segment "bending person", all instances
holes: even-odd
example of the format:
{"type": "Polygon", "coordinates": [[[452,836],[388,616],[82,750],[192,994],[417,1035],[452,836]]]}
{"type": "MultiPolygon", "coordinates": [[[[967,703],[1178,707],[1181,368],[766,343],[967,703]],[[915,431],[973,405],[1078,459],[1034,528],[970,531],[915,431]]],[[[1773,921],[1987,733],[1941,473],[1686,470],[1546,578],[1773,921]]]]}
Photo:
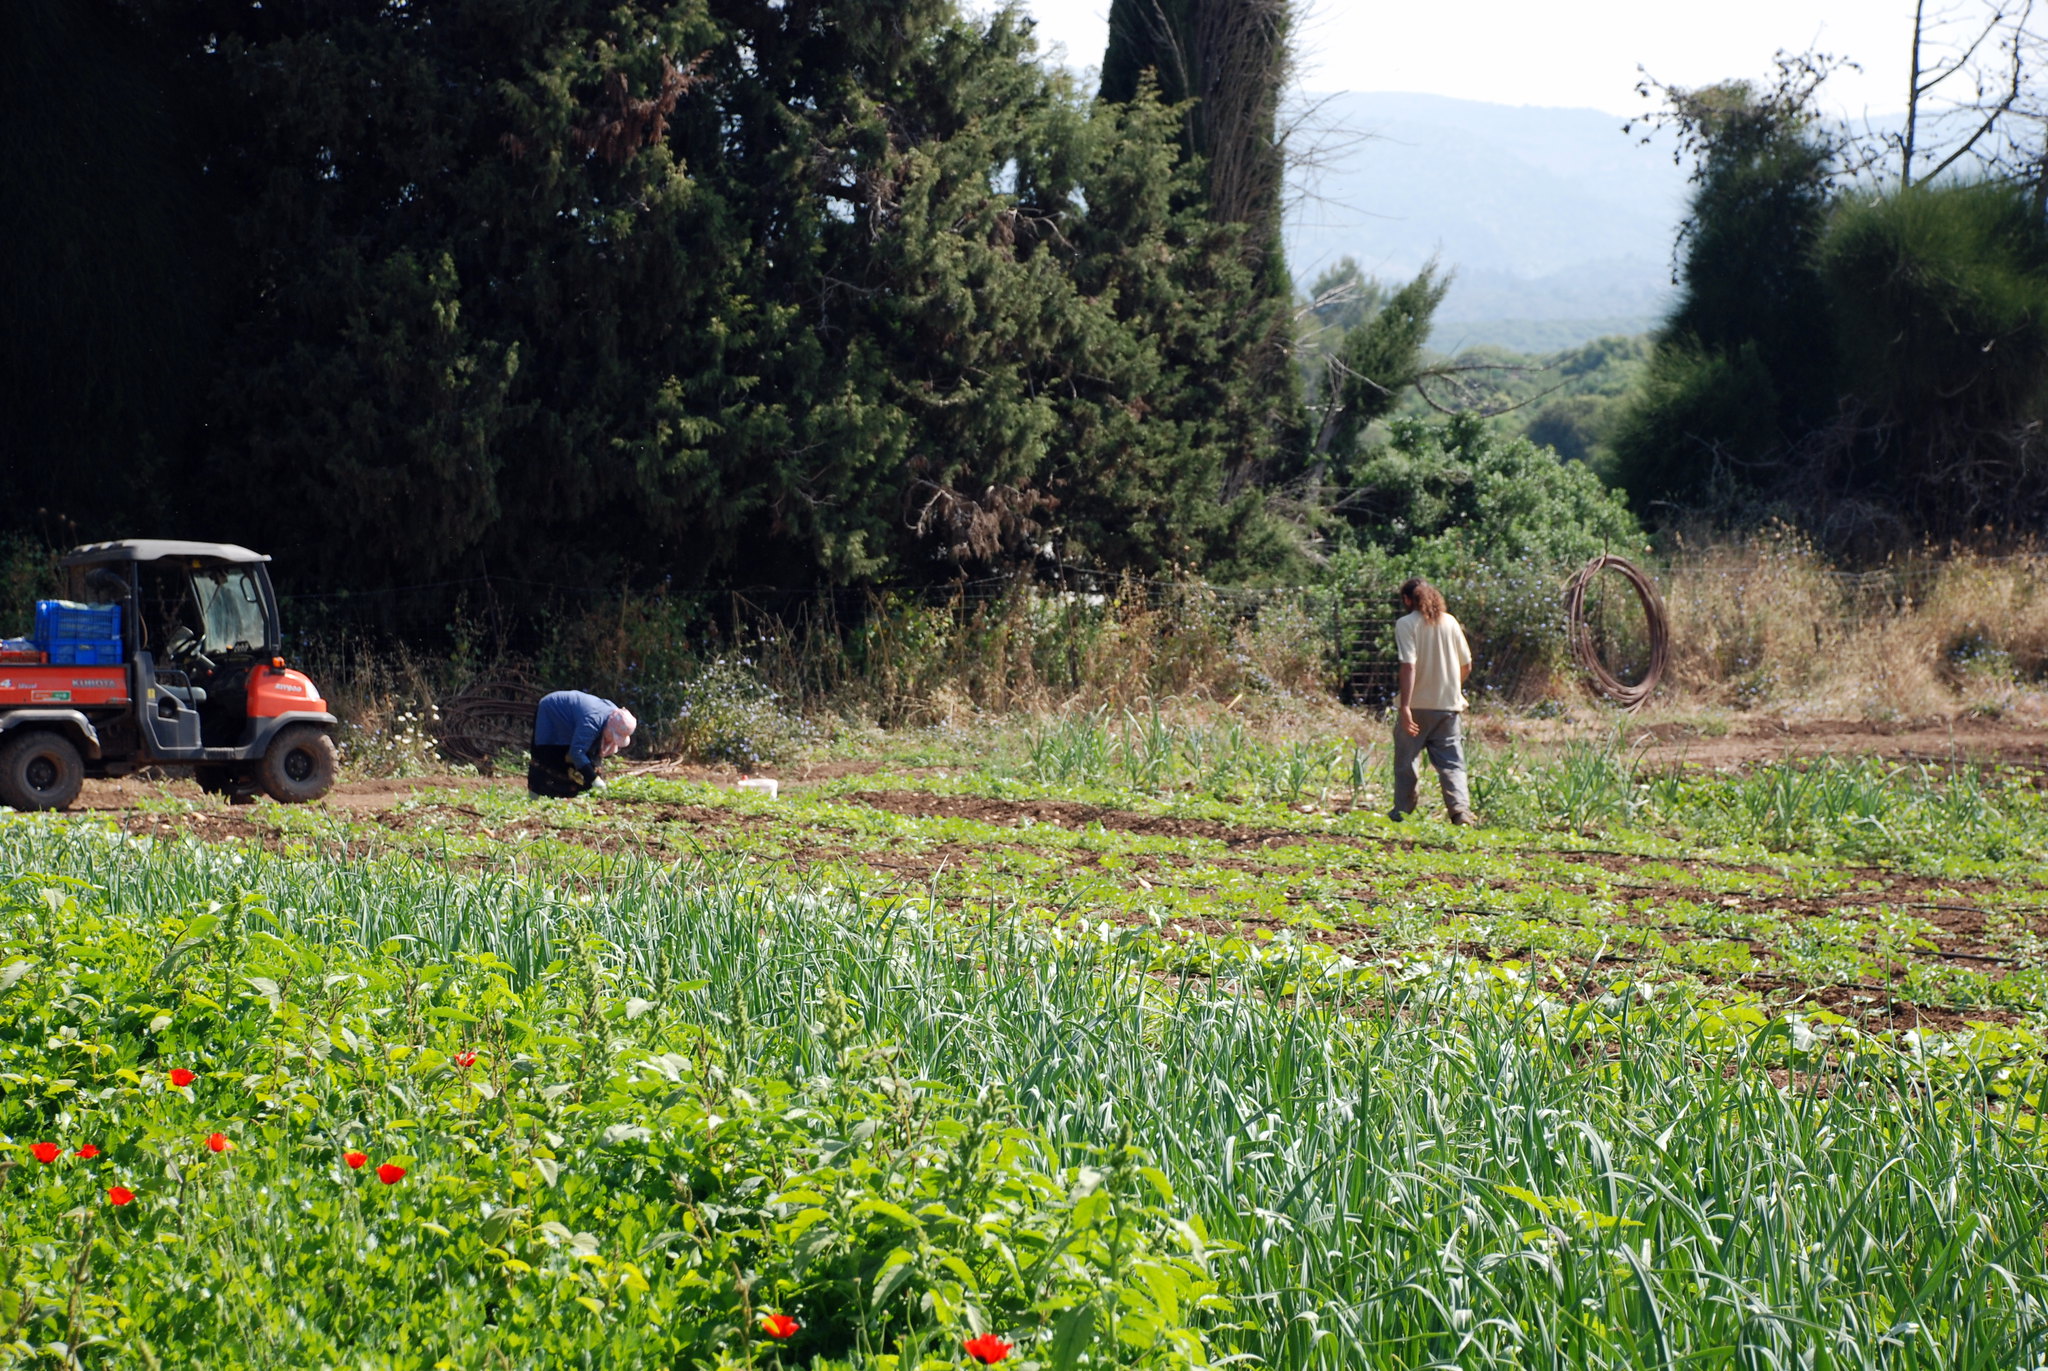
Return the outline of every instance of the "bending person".
{"type": "Polygon", "coordinates": [[[539,703],[534,727],[528,781],[531,795],[564,799],[579,796],[598,784],[602,759],[616,754],[629,743],[638,723],[631,712],[601,697],[578,691],[560,691],[547,694],[539,703]]]}
{"type": "Polygon", "coordinates": [[[1399,663],[1398,715],[1394,733],[1394,806],[1390,817],[1398,822],[1417,807],[1419,762],[1425,749],[1437,772],[1448,816],[1453,825],[1473,825],[1462,742],[1461,716],[1468,704],[1461,688],[1471,669],[1472,653],[1459,621],[1447,611],[1442,594],[1424,579],[1410,578],[1400,589],[1401,604],[1408,612],[1396,621],[1395,634],[1399,663]]]}

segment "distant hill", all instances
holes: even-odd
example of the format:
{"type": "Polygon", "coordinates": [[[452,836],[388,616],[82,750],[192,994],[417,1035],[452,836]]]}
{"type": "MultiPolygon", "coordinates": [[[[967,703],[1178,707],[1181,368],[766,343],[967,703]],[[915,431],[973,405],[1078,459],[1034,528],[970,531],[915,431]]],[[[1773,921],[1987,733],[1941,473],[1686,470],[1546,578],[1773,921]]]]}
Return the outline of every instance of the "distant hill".
{"type": "Polygon", "coordinates": [[[1514,107],[1417,94],[1350,93],[1307,99],[1317,107],[1301,140],[1322,140],[1331,164],[1306,177],[1288,216],[1287,242],[1293,276],[1305,287],[1319,271],[1348,254],[1382,279],[1406,279],[1433,256],[1458,276],[1440,311],[1434,345],[1448,350],[1488,343],[1526,351],[1552,351],[1605,335],[1642,332],[1655,326],[1669,305],[1671,251],[1685,196],[1685,170],[1673,164],[1668,147],[1645,147],[1621,130],[1621,117],[1593,110],[1514,107]]]}

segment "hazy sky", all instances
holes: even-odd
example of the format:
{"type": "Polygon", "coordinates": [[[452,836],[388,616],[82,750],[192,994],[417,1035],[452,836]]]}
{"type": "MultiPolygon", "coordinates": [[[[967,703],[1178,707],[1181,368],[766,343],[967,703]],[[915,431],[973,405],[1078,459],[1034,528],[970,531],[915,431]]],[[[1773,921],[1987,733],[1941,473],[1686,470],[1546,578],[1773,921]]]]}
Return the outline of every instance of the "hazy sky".
{"type": "MultiPolygon", "coordinates": [[[[1634,91],[1639,63],[1663,82],[1683,86],[1768,74],[1776,51],[1818,48],[1862,63],[1863,73],[1843,71],[1829,82],[1823,103],[1849,117],[1902,110],[1913,0],[1527,0],[1456,0],[1442,4],[1310,0],[1310,19],[1300,39],[1301,89],[1322,92],[1342,90],[1420,92],[1507,104],[1593,108],[1628,115],[1645,107],[1634,91]]],[[[1100,66],[1109,0],[1023,0],[1023,7],[1038,22],[1041,44],[1064,43],[1072,68],[1100,66]]]]}

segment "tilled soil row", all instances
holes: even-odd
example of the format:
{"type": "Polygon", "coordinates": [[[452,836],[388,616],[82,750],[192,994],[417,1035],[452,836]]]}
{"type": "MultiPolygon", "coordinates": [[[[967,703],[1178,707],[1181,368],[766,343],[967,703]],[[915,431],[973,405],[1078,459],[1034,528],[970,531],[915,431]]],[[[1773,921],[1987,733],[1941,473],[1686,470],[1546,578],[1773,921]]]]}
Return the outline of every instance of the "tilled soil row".
{"type": "MultiPolygon", "coordinates": [[[[1061,850],[1063,861],[1133,893],[1161,889],[1196,898],[1216,887],[1181,883],[1189,870],[1214,866],[1264,881],[1282,900],[1308,907],[1413,908],[1443,918],[1499,920],[1504,933],[1526,921],[1571,929],[1615,927],[1654,934],[1668,945],[1695,940],[1743,944],[1758,961],[1772,961],[1772,949],[1738,929],[1673,924],[1651,913],[1611,907],[1588,919],[1479,903],[1453,904],[1375,885],[1368,873],[1329,869],[1337,884],[1304,889],[1304,863],[1261,860],[1262,854],[1311,847],[1410,852],[1447,846],[1416,835],[1379,837],[1151,814],[1075,802],[866,790],[835,797],[833,803],[929,820],[961,819],[1017,832],[984,844],[955,840],[876,845],[820,825],[792,831],[775,861],[796,870],[861,868],[909,889],[932,890],[948,872],[971,872],[1004,850],[1039,854],[1030,829],[1101,830],[1217,843],[1229,855],[1129,854],[1117,870],[1105,869],[1100,854],[1061,850]]],[[[1767,874],[1769,869],[1615,853],[1530,849],[1553,863],[1589,866],[1614,878],[1604,882],[1545,874],[1541,884],[1623,905],[1669,899],[1727,908],[1732,919],[1762,914],[1780,919],[1862,917],[1883,908],[1914,910],[1942,931],[1930,946],[1893,949],[1882,957],[1901,974],[1908,962],[1963,964],[1997,979],[2016,962],[2005,945],[1986,937],[1987,916],[2012,911],[1975,902],[2002,892],[1993,882],[1945,882],[1873,869],[1862,873],[1874,888],[1820,900],[1751,893],[1731,895],[1670,882],[1674,869],[1767,874]],[[1634,878],[1636,867],[1658,867],[1655,878],[1634,878]]],[[[699,845],[716,852],[724,833],[773,829],[784,821],[776,811],[600,798],[591,806],[605,822],[553,822],[544,810],[498,826],[471,803],[440,801],[362,813],[391,839],[358,835],[341,843],[344,854],[364,856],[403,848],[406,836],[443,832],[486,837],[511,849],[545,839],[608,855],[672,861],[699,845]]],[[[1418,948],[1369,929],[1237,909],[1211,917],[1181,909],[1163,930],[1176,938],[1288,932],[1364,960],[1414,953],[1418,948]]],[[[1956,1011],[1895,1001],[1888,986],[1877,981],[1811,982],[1766,969],[1739,977],[1690,974],[1694,979],[1825,1006],[1855,1005],[1859,1014],[1942,1022],[1956,1011]]],[[[255,810],[204,809],[121,814],[121,827],[137,834],[245,841],[277,851],[302,841],[255,810]]],[[[1567,980],[1591,984],[1656,958],[1625,941],[1593,957],[1540,953],[1567,980]]],[[[1539,954],[1510,935],[1438,949],[1490,962],[1523,961],[1539,954]]],[[[1126,907],[1101,907],[1090,912],[1135,926],[1149,921],[1126,907]]],[[[1474,883],[1449,872],[1430,881],[1437,890],[1473,890],[1474,883]]],[[[1520,884],[1491,877],[1483,894],[1513,892],[1520,884]]],[[[2012,1015],[1988,1007],[1971,1018],[2005,1020],[2012,1015]]],[[[2048,934],[2048,920],[2034,918],[2030,931],[2048,934]]]]}

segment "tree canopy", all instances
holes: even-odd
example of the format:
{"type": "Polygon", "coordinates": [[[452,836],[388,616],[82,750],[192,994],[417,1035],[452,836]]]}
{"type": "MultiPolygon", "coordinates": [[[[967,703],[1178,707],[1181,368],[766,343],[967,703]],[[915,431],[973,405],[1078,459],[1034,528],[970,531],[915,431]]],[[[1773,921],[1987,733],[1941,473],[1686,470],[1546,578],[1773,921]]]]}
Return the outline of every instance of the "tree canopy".
{"type": "MultiPolygon", "coordinates": [[[[85,535],[152,533],[228,537],[277,552],[295,582],[366,588],[493,574],[509,583],[659,580],[680,590],[941,577],[1058,557],[1145,571],[1181,564],[1237,577],[1285,565],[1291,538],[1263,506],[1261,481],[1286,468],[1301,422],[1275,319],[1266,225],[1213,213],[1206,160],[1183,144],[1187,112],[1143,76],[1121,100],[1093,102],[1035,57],[1029,26],[1010,11],[972,21],[946,0],[425,0],[370,8],[281,0],[258,6],[131,0],[95,14],[166,92],[140,122],[157,143],[123,149],[115,166],[81,169],[55,144],[23,153],[46,238],[110,270],[138,247],[222,266],[181,286],[190,300],[108,286],[84,307],[98,319],[137,306],[152,343],[77,359],[78,376],[50,376],[52,410],[68,413],[116,379],[150,398],[154,439],[111,413],[37,430],[43,495],[85,535]],[[58,216],[80,181],[102,202],[136,189],[152,220],[89,235],[58,216]]],[[[51,35],[55,66],[81,63],[99,36],[51,35]]],[[[56,295],[21,306],[20,329],[80,306],[56,295]]],[[[52,88],[58,115],[88,98],[52,88]]]]}
{"type": "Polygon", "coordinates": [[[1646,510],[1748,520],[1767,513],[1790,517],[1841,550],[1873,552],[1926,538],[2039,535],[2048,522],[2048,227],[2031,184],[1961,179],[1861,186],[1846,176],[1849,149],[1819,126],[1810,103],[1825,66],[1788,60],[1776,87],[1763,90],[1739,83],[1699,92],[1671,92],[1672,118],[1700,157],[1691,214],[1682,237],[1681,300],[1657,340],[1644,385],[1615,427],[1617,475],[1646,510]]]}

